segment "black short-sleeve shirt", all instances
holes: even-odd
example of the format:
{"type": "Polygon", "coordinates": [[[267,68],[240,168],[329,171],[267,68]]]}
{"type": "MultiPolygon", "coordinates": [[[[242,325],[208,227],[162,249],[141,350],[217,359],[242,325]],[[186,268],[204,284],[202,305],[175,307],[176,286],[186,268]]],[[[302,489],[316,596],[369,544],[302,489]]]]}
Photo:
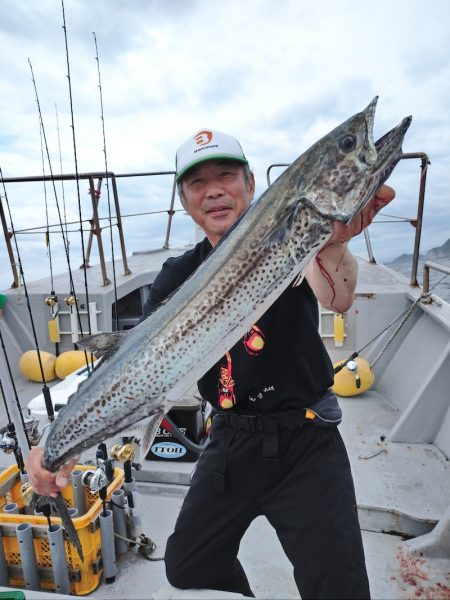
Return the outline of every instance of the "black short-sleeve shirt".
{"type": "MultiPolygon", "coordinates": [[[[318,303],[305,278],[299,286],[289,286],[251,329],[226,355],[199,380],[198,387],[201,395],[217,408],[233,410],[240,413],[268,413],[289,409],[309,406],[319,399],[333,383],[333,367],[318,331],[318,303]]],[[[168,259],[152,285],[144,312],[147,316],[169,295],[173,292],[195,271],[208,255],[212,248],[207,238],[180,257],[168,259]]]]}

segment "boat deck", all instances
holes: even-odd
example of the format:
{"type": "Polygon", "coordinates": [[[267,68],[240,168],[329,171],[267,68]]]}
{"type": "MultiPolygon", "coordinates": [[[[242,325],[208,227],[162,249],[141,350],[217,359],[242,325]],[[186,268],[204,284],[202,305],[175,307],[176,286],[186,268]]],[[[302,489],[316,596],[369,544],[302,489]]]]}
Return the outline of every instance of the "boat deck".
{"type": "Polygon", "coordinates": [[[443,453],[433,444],[421,444],[390,442],[383,440],[398,419],[398,414],[376,391],[368,391],[363,396],[350,398],[340,398],[340,403],[344,413],[344,418],[340,428],[346,443],[354,476],[361,523],[364,529],[379,531],[396,532],[401,535],[414,537],[429,532],[446,510],[450,496],[450,463],[443,453]]]}

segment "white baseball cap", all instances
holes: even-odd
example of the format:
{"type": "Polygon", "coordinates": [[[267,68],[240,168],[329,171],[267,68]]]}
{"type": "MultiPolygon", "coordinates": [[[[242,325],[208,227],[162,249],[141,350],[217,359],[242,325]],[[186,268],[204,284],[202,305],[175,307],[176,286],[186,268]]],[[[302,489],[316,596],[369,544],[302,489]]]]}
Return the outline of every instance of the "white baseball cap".
{"type": "Polygon", "coordinates": [[[205,161],[215,159],[225,159],[236,160],[243,163],[248,163],[241,146],[238,140],[232,136],[215,130],[206,129],[202,129],[188,139],[181,145],[176,154],[176,181],[179,182],[183,175],[194,166],[205,161]]]}

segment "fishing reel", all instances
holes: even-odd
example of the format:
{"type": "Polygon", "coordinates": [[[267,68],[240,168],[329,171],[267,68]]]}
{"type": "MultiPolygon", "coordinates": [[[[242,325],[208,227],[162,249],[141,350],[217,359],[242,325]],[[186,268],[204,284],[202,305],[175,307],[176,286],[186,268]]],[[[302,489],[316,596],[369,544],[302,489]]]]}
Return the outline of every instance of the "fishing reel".
{"type": "Polygon", "coordinates": [[[33,498],[33,495],[34,491],[32,486],[30,482],[25,482],[21,487],[20,492],[22,501],[25,507],[26,506],[30,506],[33,498]]]}
{"type": "Polygon", "coordinates": [[[25,417],[24,421],[25,429],[29,442],[31,446],[37,446],[41,440],[42,434],[39,433],[39,420],[33,417],[25,417]]]}
{"type": "Polygon", "coordinates": [[[78,298],[74,295],[73,294],[64,298],[64,301],[67,306],[72,307],[76,305],[78,301],[78,298]]]}
{"type": "Polygon", "coordinates": [[[142,468],[142,464],[134,462],[136,455],[136,445],[137,441],[134,437],[130,437],[128,442],[122,445],[118,444],[113,446],[110,451],[110,455],[112,459],[123,464],[129,462],[134,469],[138,471],[142,468]]]}
{"type": "Polygon", "coordinates": [[[82,485],[89,488],[94,494],[107,487],[114,477],[114,471],[111,459],[105,459],[97,458],[97,464],[98,466],[96,470],[89,470],[84,472],[81,478],[82,485]]]}
{"type": "Polygon", "coordinates": [[[9,431],[5,431],[0,442],[0,450],[7,454],[14,453],[18,446],[17,440],[9,431]]]}
{"type": "Polygon", "coordinates": [[[136,453],[136,449],[134,445],[130,443],[126,443],[128,444],[120,445],[118,444],[113,446],[110,451],[110,454],[113,459],[123,464],[127,461],[133,461],[135,457],[136,453]]]}
{"type": "Polygon", "coordinates": [[[110,454],[113,459],[122,464],[129,462],[134,469],[138,471],[142,468],[142,464],[134,462],[136,455],[136,447],[134,443],[129,442],[122,445],[118,444],[113,446],[110,451],[110,454]]]}
{"type": "Polygon", "coordinates": [[[97,492],[108,485],[108,479],[103,469],[99,467],[95,471],[89,470],[84,472],[81,478],[82,485],[89,488],[93,493],[97,492]]]}
{"type": "Polygon", "coordinates": [[[53,295],[46,297],[44,301],[47,306],[54,307],[58,302],[58,296],[54,295],[53,295]]]}

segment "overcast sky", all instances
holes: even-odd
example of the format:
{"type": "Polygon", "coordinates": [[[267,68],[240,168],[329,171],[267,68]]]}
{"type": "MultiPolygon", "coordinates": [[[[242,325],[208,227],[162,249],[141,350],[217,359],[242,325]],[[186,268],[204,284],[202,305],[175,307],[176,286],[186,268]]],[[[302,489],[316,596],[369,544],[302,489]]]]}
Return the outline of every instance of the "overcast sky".
{"type": "MultiPolygon", "coordinates": [[[[115,173],[172,170],[176,147],[199,128],[213,128],[237,135],[257,177],[257,194],[266,189],[265,172],[270,163],[291,162],[321,136],[353,114],[364,108],[375,95],[380,95],[374,132],[377,138],[410,113],[414,118],[404,144],[404,152],[426,152],[430,158],[422,251],[444,243],[450,236],[450,2],[446,0],[317,0],[109,0],[66,0],[65,7],[79,172],[105,170],[97,70],[93,31],[98,39],[108,166],[115,173]]],[[[32,62],[54,173],[65,172],[75,172],[61,4],[59,0],[0,0],[0,164],[4,177],[42,174],[40,127],[28,59],[32,62]],[[58,149],[56,108],[58,113],[61,153],[58,149]]],[[[16,230],[45,223],[46,195],[50,223],[58,222],[52,186],[8,184],[7,191],[16,230]]],[[[170,177],[161,177],[151,183],[146,180],[118,181],[123,214],[168,208],[172,183],[170,177]]],[[[370,229],[376,257],[385,261],[412,250],[414,229],[408,224],[379,223],[370,229]]],[[[389,182],[398,190],[395,202],[389,209],[388,215],[413,217],[417,208],[419,161],[406,161],[399,166],[389,182]]],[[[124,221],[128,251],[162,246],[166,223],[161,215],[124,221]]],[[[43,235],[19,235],[19,248],[29,280],[48,275],[48,257],[43,235]]],[[[188,218],[180,213],[175,217],[174,244],[184,244],[195,238],[188,218]]],[[[64,194],[68,219],[79,217],[75,186],[57,187],[60,208],[64,194]]],[[[0,290],[8,287],[11,281],[4,241],[0,238],[0,290]]],[[[63,268],[60,234],[53,235],[52,244],[56,268],[63,268]]],[[[90,217],[87,183],[80,185],[83,218],[90,217]]],[[[101,215],[108,214],[105,192],[101,200],[101,215]]],[[[364,255],[363,245],[357,241],[352,250],[364,255]]],[[[77,236],[70,245],[75,254],[80,244],[77,236]]]]}

